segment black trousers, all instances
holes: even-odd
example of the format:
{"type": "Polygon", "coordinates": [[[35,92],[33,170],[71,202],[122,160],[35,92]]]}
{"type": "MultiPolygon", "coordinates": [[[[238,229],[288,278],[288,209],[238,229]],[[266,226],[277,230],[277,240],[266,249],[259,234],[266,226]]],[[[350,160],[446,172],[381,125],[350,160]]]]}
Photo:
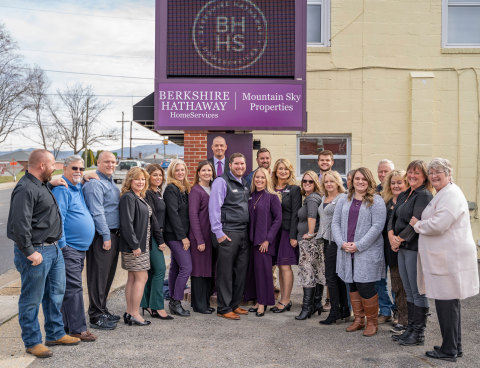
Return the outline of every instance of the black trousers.
{"type": "Polygon", "coordinates": [[[324,239],[325,268],[325,275],[330,297],[330,303],[333,310],[338,311],[343,307],[348,307],[348,303],[346,286],[344,282],[338,276],[336,272],[337,249],[337,244],[324,239]]]}
{"type": "Polygon", "coordinates": [[[245,286],[249,256],[249,244],[247,230],[243,231],[223,231],[232,241],[225,240],[220,244],[214,239],[213,245],[217,250],[218,255],[216,269],[217,313],[223,314],[231,312],[237,308],[242,300],[245,286]]]}
{"type": "Polygon", "coordinates": [[[212,277],[199,277],[191,276],[191,305],[194,311],[199,312],[205,312],[210,306],[210,299],[212,284],[212,277]]]}
{"type": "Polygon", "coordinates": [[[442,339],[441,351],[447,354],[454,355],[462,352],[461,333],[461,307],[459,299],[445,300],[439,300],[435,299],[435,303],[442,339]]]}
{"type": "Polygon", "coordinates": [[[106,313],[108,310],[106,306],[107,299],[115,274],[118,262],[119,248],[119,237],[113,232],[111,232],[111,247],[108,251],[103,249],[103,237],[96,233],[93,241],[86,255],[87,281],[89,301],[89,306],[88,313],[91,320],[96,318],[100,315],[106,313]]]}

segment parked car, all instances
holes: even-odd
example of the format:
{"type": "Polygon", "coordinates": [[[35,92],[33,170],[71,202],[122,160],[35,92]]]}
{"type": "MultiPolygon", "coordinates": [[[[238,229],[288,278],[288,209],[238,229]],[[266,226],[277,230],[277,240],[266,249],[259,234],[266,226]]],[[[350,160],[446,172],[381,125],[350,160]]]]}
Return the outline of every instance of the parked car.
{"type": "Polygon", "coordinates": [[[143,167],[141,161],[135,160],[120,160],[117,165],[117,166],[113,175],[113,179],[115,183],[121,183],[125,178],[128,171],[129,170],[133,167],[143,167]]]}

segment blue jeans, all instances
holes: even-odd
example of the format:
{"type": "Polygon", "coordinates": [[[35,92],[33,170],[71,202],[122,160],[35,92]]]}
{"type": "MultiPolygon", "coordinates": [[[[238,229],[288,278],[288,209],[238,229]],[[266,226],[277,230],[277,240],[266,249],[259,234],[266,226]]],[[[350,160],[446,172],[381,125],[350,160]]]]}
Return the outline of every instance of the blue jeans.
{"type": "Polygon", "coordinates": [[[42,343],[42,336],[38,320],[39,305],[42,304],[43,311],[45,319],[44,326],[46,337],[46,341],[53,341],[63,337],[65,333],[61,311],[61,308],[66,285],[64,259],[61,250],[56,246],[35,246],[35,251],[42,254],[43,260],[41,264],[33,267],[31,263],[19,249],[15,245],[14,252],[14,263],[21,276],[21,292],[18,304],[19,308],[19,322],[22,332],[22,339],[26,348],[32,347],[38,344],[42,343]]]}
{"type": "Polygon", "coordinates": [[[388,293],[387,283],[387,279],[385,278],[376,281],[375,288],[378,294],[379,308],[379,314],[385,316],[391,316],[392,310],[394,309],[394,305],[391,300],[388,293]]]}

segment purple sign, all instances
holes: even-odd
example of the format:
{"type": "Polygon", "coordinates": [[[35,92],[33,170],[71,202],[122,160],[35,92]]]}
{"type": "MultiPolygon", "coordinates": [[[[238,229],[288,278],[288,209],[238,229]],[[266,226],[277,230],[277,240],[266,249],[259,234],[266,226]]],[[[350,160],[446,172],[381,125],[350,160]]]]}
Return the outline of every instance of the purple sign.
{"type": "Polygon", "coordinates": [[[199,130],[210,129],[247,130],[258,129],[281,130],[304,130],[305,113],[304,84],[289,84],[270,83],[254,84],[223,84],[161,83],[157,84],[155,99],[155,129],[162,130],[199,130]]]}

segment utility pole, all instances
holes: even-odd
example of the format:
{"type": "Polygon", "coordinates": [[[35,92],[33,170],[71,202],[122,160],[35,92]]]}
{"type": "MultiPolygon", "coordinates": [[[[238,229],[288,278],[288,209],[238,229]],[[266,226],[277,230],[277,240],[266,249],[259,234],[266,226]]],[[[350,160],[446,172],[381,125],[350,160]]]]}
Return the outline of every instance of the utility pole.
{"type": "Polygon", "coordinates": [[[84,164],[86,169],[88,167],[88,163],[87,158],[88,156],[87,151],[88,133],[88,129],[89,109],[89,98],[87,98],[86,105],[86,117],[84,135],[84,164]]]}
{"type": "Polygon", "coordinates": [[[130,159],[133,159],[132,152],[132,129],[133,121],[130,121],[130,159]]]}
{"type": "Polygon", "coordinates": [[[124,157],[123,152],[124,154],[124,124],[126,121],[124,119],[124,113],[122,110],[122,120],[116,122],[121,122],[122,124],[121,141],[121,159],[125,158],[124,157]]]}

